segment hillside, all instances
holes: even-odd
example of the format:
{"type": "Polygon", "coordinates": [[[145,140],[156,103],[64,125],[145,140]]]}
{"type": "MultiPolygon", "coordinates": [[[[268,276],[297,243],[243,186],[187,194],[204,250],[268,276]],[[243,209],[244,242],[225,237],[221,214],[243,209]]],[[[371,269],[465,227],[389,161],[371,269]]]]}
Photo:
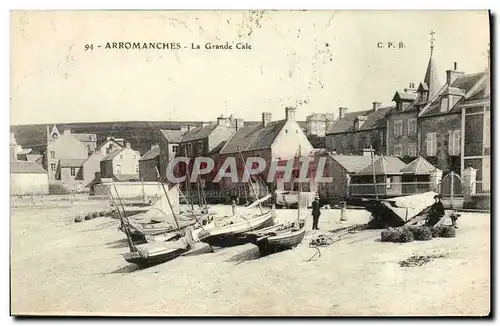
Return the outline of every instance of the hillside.
{"type": "MultiPolygon", "coordinates": [[[[56,125],[60,132],[62,133],[64,129],[70,129],[75,133],[92,133],[97,134],[98,144],[103,143],[109,135],[118,138],[123,138],[126,142],[130,142],[133,149],[138,150],[143,155],[151,148],[151,144],[159,143],[161,135],[160,136],[159,129],[179,130],[181,126],[192,125],[199,126],[202,122],[186,121],[170,121],[160,122],[156,121],[152,122],[146,121],[129,121],[127,122],[109,122],[87,123],[62,123],[56,125]]],[[[40,124],[36,125],[14,125],[9,128],[15,135],[17,142],[25,148],[32,148],[33,152],[41,152],[45,150],[47,133],[46,124],[40,124]]],[[[256,121],[245,121],[245,125],[259,123],[256,121]]],[[[305,122],[298,122],[303,126],[305,122]]],[[[53,128],[51,123],[48,128],[53,128]]]]}

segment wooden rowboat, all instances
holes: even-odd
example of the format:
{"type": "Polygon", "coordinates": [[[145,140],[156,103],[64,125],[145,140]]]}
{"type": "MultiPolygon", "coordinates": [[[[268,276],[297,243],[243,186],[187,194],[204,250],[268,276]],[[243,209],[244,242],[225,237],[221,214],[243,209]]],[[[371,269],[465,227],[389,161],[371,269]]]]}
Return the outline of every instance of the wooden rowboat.
{"type": "Polygon", "coordinates": [[[224,247],[244,244],[249,242],[246,232],[257,230],[273,225],[273,216],[271,211],[256,215],[240,215],[232,217],[227,217],[223,219],[223,225],[218,226],[216,220],[207,225],[198,235],[199,240],[214,246],[224,247]]]}
{"type": "Polygon", "coordinates": [[[281,224],[256,231],[248,232],[247,237],[250,242],[258,247],[261,256],[293,248],[300,244],[305,236],[306,226],[305,220],[299,220],[298,225],[297,223],[281,224]]]}
{"type": "Polygon", "coordinates": [[[123,256],[126,261],[137,265],[141,268],[145,268],[164,263],[178,257],[182,254],[190,250],[190,245],[182,239],[174,242],[167,242],[160,244],[145,244],[136,246],[136,251],[124,253],[123,256]]]}

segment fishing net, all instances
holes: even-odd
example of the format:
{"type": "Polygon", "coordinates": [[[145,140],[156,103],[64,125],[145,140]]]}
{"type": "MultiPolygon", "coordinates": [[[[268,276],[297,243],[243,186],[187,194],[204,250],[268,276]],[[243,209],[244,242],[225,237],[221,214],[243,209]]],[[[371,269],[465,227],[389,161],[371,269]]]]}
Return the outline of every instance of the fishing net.
{"type": "Polygon", "coordinates": [[[446,225],[448,226],[444,226],[440,235],[441,237],[448,238],[452,238],[456,236],[456,229],[452,226],[446,225]]]}
{"type": "Polygon", "coordinates": [[[410,227],[409,229],[413,234],[415,240],[425,241],[430,240],[432,239],[433,235],[432,230],[430,227],[424,226],[418,226],[414,227],[410,227]]]}
{"type": "Polygon", "coordinates": [[[405,243],[410,242],[415,240],[413,233],[408,229],[403,229],[402,234],[398,237],[397,242],[405,243]]]}

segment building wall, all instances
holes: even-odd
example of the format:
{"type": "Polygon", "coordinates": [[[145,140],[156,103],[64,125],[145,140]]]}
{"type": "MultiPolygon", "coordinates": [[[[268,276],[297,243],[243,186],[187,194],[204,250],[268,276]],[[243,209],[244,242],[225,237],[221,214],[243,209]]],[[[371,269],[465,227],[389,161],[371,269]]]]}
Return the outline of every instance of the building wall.
{"type": "MultiPolygon", "coordinates": [[[[388,123],[387,130],[387,151],[386,155],[391,156],[395,155],[395,145],[401,145],[403,154],[402,157],[410,156],[408,153],[408,144],[415,144],[416,156],[411,156],[412,157],[417,157],[419,145],[418,144],[418,126],[416,132],[412,135],[409,135],[409,119],[417,119],[417,112],[400,112],[393,110],[392,114],[388,117],[387,122],[388,123]],[[395,132],[394,121],[402,121],[402,135],[398,137],[395,136],[395,132]]],[[[418,125],[418,119],[416,124],[418,125]]]]}
{"type": "Polygon", "coordinates": [[[336,202],[345,198],[347,194],[347,176],[348,174],[344,167],[341,165],[329,155],[326,155],[325,167],[325,171],[323,174],[324,177],[332,177],[333,181],[330,183],[318,183],[318,192],[321,200],[332,200],[336,202]]]}
{"type": "Polygon", "coordinates": [[[386,127],[377,129],[336,134],[330,134],[326,135],[326,140],[325,142],[327,150],[334,151],[338,154],[342,154],[347,155],[351,154],[355,155],[359,155],[363,154],[363,149],[369,148],[371,144],[377,155],[386,154],[386,127]]]}
{"type": "Polygon", "coordinates": [[[234,130],[231,129],[225,126],[217,126],[208,137],[207,143],[208,145],[208,149],[206,144],[205,146],[206,150],[203,154],[206,154],[211,151],[221,143],[221,142],[226,141],[230,138],[234,131],[234,130]]]}
{"type": "Polygon", "coordinates": [[[462,109],[465,141],[463,143],[463,169],[471,167],[477,170],[476,175],[476,181],[482,181],[481,189],[477,189],[478,191],[483,190],[490,190],[490,183],[491,173],[490,169],[491,157],[491,132],[489,132],[489,143],[484,133],[488,133],[488,125],[490,131],[491,129],[490,110],[489,103],[477,106],[465,108],[462,109]]]}
{"type": "Polygon", "coordinates": [[[75,167],[75,176],[71,176],[71,168],[69,167],[61,167],[60,172],[60,180],[70,189],[74,189],[79,191],[83,190],[83,189],[85,185],[83,179],[83,168],[81,167],[75,167]]]}
{"type": "Polygon", "coordinates": [[[282,129],[277,136],[274,141],[271,147],[272,159],[277,160],[283,160],[293,158],[297,156],[299,148],[300,146],[301,156],[305,156],[312,152],[313,148],[307,137],[300,127],[296,121],[290,120],[285,123],[282,129]]]}
{"type": "MultiPolygon", "coordinates": [[[[460,175],[461,171],[460,155],[456,156],[449,156],[449,132],[453,130],[461,130],[461,114],[447,114],[445,115],[441,115],[425,117],[421,117],[418,121],[420,148],[420,155],[430,162],[433,165],[442,170],[444,175],[448,174],[449,172],[453,171],[460,175]],[[436,132],[436,156],[427,156],[427,149],[426,134],[436,132]]],[[[462,137],[462,131],[460,136],[462,137]]]]}
{"type": "Polygon", "coordinates": [[[56,180],[56,175],[60,174],[60,171],[52,171],[51,167],[51,163],[55,163],[57,168],[60,159],[86,159],[88,155],[87,147],[85,145],[70,134],[62,134],[55,140],[49,140],[47,149],[46,154],[46,166],[43,167],[48,171],[49,180],[56,180]],[[50,157],[53,150],[55,153],[55,158],[50,157]]]}
{"type": "Polygon", "coordinates": [[[88,140],[90,141],[81,141],[85,146],[89,154],[95,152],[97,146],[96,145],[96,141],[92,141],[88,140]]]}
{"type": "Polygon", "coordinates": [[[124,147],[120,145],[116,142],[112,140],[108,140],[100,146],[99,149],[100,152],[105,155],[113,152],[122,148],[124,147]],[[109,148],[109,152],[107,151],[109,148]]]}
{"type": "Polygon", "coordinates": [[[103,153],[94,152],[87,160],[84,164],[83,167],[83,178],[85,187],[90,181],[94,180],[96,172],[100,172],[100,161],[106,156],[105,151],[103,155],[103,153]]]}
{"type": "Polygon", "coordinates": [[[19,173],[10,173],[10,196],[19,195],[44,194],[49,194],[48,174],[42,173],[27,174],[19,173]]]}
{"type": "Polygon", "coordinates": [[[148,160],[139,161],[139,179],[143,181],[156,181],[158,180],[156,170],[157,167],[159,169],[160,160],[158,155],[157,157],[152,159],[148,160]]]}
{"type": "Polygon", "coordinates": [[[139,163],[140,153],[130,148],[126,148],[115,156],[112,160],[112,168],[113,174],[139,174],[138,167],[139,169],[139,163]],[[120,166],[120,171],[118,170],[118,166],[120,166]]]}

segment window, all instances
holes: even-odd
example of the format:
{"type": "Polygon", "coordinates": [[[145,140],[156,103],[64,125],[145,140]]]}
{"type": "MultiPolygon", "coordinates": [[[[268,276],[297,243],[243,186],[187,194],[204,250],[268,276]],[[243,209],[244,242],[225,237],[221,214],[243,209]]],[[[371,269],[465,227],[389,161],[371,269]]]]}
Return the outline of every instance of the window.
{"type": "Polygon", "coordinates": [[[50,155],[51,159],[55,159],[56,158],[55,153],[55,151],[50,151],[50,155]]]}
{"type": "Polygon", "coordinates": [[[441,100],[441,106],[440,108],[441,112],[447,112],[448,110],[448,99],[447,97],[443,97],[441,100]]]}
{"type": "Polygon", "coordinates": [[[365,143],[365,147],[368,148],[370,147],[371,143],[371,135],[369,134],[366,135],[365,143]]]}
{"type": "Polygon", "coordinates": [[[458,156],[460,153],[460,149],[461,145],[460,140],[460,130],[449,131],[449,133],[448,152],[450,156],[458,156]]]}
{"type": "Polygon", "coordinates": [[[179,146],[176,145],[172,146],[172,150],[174,154],[175,153],[178,151],[178,147],[179,146]]]}
{"type": "Polygon", "coordinates": [[[54,172],[56,171],[56,163],[51,163],[50,167],[51,165],[51,171],[54,172]]]}
{"type": "Polygon", "coordinates": [[[396,121],[394,121],[394,135],[395,137],[402,136],[403,132],[402,128],[403,126],[403,122],[400,120],[396,121]]]}
{"type": "Polygon", "coordinates": [[[386,179],[386,189],[390,189],[391,187],[391,179],[392,178],[388,177],[386,179]]]}
{"type": "Polygon", "coordinates": [[[386,144],[385,139],[385,135],[383,131],[380,131],[379,134],[380,141],[382,145],[385,145],[386,144]]]}
{"type": "Polygon", "coordinates": [[[115,173],[120,174],[121,174],[121,165],[117,165],[116,168],[116,169],[117,172],[115,173]]]}
{"type": "Polygon", "coordinates": [[[484,134],[483,139],[484,147],[490,147],[490,114],[488,110],[484,115],[484,126],[483,130],[484,134]]]}
{"type": "Polygon", "coordinates": [[[192,146],[193,148],[192,143],[190,143],[188,144],[187,155],[191,155],[192,153],[192,146]]]}
{"type": "Polygon", "coordinates": [[[398,144],[394,145],[394,155],[397,156],[401,157],[403,156],[402,145],[403,144],[398,144]]]}
{"type": "Polygon", "coordinates": [[[136,159],[136,155],[133,155],[133,159],[136,159]]]}
{"type": "Polygon", "coordinates": [[[408,151],[407,155],[410,157],[415,157],[417,156],[416,145],[415,143],[409,143],[408,146],[408,151]]]}
{"type": "Polygon", "coordinates": [[[139,167],[140,166],[136,165],[136,173],[139,173],[139,167]]]}
{"type": "Polygon", "coordinates": [[[87,145],[87,149],[89,153],[91,150],[91,149],[90,145],[87,145]]]}
{"type": "Polygon", "coordinates": [[[408,135],[411,136],[416,135],[417,131],[417,119],[409,119],[408,122],[408,135]]]}
{"type": "Polygon", "coordinates": [[[428,133],[426,137],[426,148],[427,156],[436,156],[437,150],[437,142],[436,133],[428,133]]]}
{"type": "Polygon", "coordinates": [[[76,176],[76,168],[71,168],[70,171],[71,176],[76,176]]]}
{"type": "Polygon", "coordinates": [[[201,153],[203,152],[203,141],[199,141],[198,144],[198,152],[201,153]]]}
{"type": "Polygon", "coordinates": [[[123,159],[123,155],[120,155],[120,159],[123,159]]]}

